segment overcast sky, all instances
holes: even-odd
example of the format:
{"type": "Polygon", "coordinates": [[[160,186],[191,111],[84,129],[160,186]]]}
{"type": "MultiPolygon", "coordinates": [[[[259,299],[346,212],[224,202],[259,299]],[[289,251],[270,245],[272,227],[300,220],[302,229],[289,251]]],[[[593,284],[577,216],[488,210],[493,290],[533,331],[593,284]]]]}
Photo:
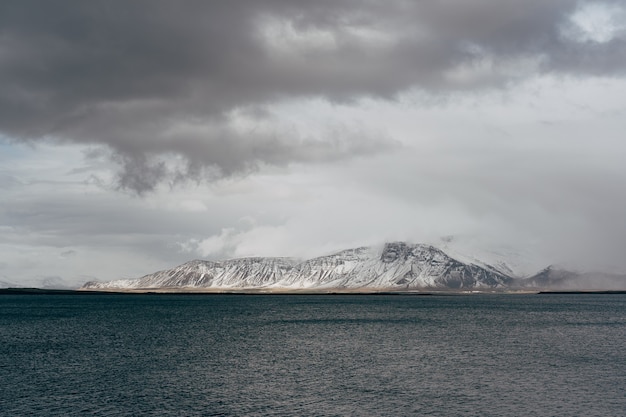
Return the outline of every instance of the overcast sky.
{"type": "Polygon", "coordinates": [[[505,257],[524,274],[552,263],[578,268],[626,272],[626,1],[514,0],[383,1],[332,0],[299,2],[276,0],[214,1],[7,1],[0,2],[0,285],[79,286],[85,281],[136,277],[197,258],[214,259],[247,256],[319,256],[344,248],[399,240],[450,245],[474,255],[505,257]]]}

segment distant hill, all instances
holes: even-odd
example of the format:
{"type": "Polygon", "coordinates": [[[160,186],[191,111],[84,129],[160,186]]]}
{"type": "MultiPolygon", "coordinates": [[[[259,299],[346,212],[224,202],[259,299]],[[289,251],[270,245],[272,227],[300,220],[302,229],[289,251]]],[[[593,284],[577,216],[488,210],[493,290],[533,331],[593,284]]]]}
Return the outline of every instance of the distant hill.
{"type": "Polygon", "coordinates": [[[599,272],[575,272],[550,266],[531,277],[518,281],[519,286],[545,289],[562,290],[570,290],[574,291],[581,290],[626,290],[626,276],[617,274],[611,274],[599,272]]]}

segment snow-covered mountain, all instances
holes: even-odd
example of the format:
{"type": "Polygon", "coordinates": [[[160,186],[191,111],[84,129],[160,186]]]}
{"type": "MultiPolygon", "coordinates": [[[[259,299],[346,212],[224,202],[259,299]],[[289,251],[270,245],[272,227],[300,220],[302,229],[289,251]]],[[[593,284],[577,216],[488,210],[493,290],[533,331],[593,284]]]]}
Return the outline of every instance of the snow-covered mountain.
{"type": "Polygon", "coordinates": [[[161,271],[136,279],[122,279],[102,283],[98,282],[88,282],[82,287],[90,289],[139,288],[262,288],[279,282],[290,272],[296,262],[288,258],[266,258],[256,257],[227,260],[218,262],[199,260],[194,260],[168,270],[161,271]]]}
{"type": "Polygon", "coordinates": [[[245,258],[220,261],[209,261],[195,260],[171,269],[150,274],[138,279],[86,283],[82,289],[140,289],[159,288],[222,289],[226,290],[243,289],[465,289],[507,288],[515,280],[503,272],[486,264],[465,263],[451,257],[441,250],[429,245],[395,242],[385,244],[381,251],[366,247],[346,250],[333,254],[299,262],[289,258],[245,258]]]}

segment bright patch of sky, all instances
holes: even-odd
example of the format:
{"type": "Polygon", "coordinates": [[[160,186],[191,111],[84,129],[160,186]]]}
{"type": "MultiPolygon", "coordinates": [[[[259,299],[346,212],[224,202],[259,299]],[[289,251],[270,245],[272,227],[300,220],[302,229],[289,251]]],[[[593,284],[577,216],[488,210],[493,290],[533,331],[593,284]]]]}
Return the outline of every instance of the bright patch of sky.
{"type": "Polygon", "coordinates": [[[609,3],[599,2],[581,2],[579,6],[574,13],[570,16],[568,24],[564,26],[563,31],[564,35],[579,42],[589,42],[606,43],[618,38],[623,38],[626,31],[626,8],[621,4],[614,2],[609,3]]]}

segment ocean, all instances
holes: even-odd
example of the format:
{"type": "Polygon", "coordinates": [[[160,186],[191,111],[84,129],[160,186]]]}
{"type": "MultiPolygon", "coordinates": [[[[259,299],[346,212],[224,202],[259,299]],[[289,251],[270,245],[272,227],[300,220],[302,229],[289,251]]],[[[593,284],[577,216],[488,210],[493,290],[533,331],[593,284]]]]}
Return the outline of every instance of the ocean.
{"type": "Polygon", "coordinates": [[[399,295],[208,295],[156,294],[0,295],[0,416],[524,416],[626,416],[626,294],[463,295],[431,296],[399,295]]]}

